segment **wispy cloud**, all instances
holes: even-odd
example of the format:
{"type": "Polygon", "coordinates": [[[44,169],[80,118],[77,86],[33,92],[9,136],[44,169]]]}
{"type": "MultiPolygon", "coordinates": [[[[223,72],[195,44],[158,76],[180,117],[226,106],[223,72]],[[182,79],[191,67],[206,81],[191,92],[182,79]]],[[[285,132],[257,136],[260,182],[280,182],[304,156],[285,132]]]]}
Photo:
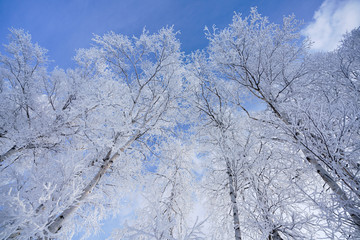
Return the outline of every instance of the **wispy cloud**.
{"type": "Polygon", "coordinates": [[[303,34],[309,37],[314,42],[312,48],[318,51],[330,51],[335,49],[339,43],[342,38],[342,35],[360,25],[360,0],[325,0],[320,7],[315,13],[312,22],[304,29],[303,34]]]}

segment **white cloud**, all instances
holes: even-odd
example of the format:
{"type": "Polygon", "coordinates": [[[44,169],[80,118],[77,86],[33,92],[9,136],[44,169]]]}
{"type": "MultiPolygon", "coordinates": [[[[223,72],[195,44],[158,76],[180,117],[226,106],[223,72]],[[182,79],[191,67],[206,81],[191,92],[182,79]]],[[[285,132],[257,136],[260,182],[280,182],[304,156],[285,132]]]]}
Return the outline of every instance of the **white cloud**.
{"type": "Polygon", "coordinates": [[[304,29],[303,34],[309,37],[313,43],[312,48],[313,50],[322,51],[329,51],[333,50],[338,46],[339,42],[342,38],[343,34],[352,30],[360,25],[360,0],[325,0],[320,7],[314,14],[314,20],[304,29]]]}

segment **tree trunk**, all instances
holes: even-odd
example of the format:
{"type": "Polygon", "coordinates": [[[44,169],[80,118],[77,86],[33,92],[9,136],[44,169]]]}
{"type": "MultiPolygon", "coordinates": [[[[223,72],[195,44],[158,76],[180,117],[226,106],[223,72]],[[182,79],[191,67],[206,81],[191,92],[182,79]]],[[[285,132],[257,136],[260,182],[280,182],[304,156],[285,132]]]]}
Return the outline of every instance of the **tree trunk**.
{"type": "Polygon", "coordinates": [[[356,224],[357,228],[360,228],[360,218],[353,203],[352,204],[346,194],[335,181],[326,171],[314,158],[308,156],[311,155],[306,153],[308,152],[303,150],[304,153],[308,162],[310,162],[315,168],[317,172],[320,176],[325,182],[332,190],[342,202],[342,204],[341,205],[350,216],[355,224],[356,224]]]}
{"type": "MultiPolygon", "coordinates": [[[[313,165],[317,172],[324,181],[332,190],[340,200],[340,204],[350,216],[353,222],[360,231],[360,218],[359,214],[356,210],[356,208],[347,196],[347,195],[326,170],[320,165],[319,161],[314,158],[312,153],[304,146],[300,149],[305,155],[307,161],[313,165]]],[[[287,126],[291,126],[290,121],[279,112],[274,105],[273,105],[268,101],[266,101],[268,105],[273,111],[276,116],[284,122],[287,126]]],[[[298,142],[298,136],[293,134],[294,139],[298,142]]]]}
{"type": "Polygon", "coordinates": [[[239,213],[237,205],[237,195],[236,190],[234,187],[234,176],[233,176],[229,160],[227,159],[226,158],[227,171],[229,182],[229,188],[231,201],[233,214],[233,220],[235,235],[235,240],[241,240],[241,235],[239,217],[239,213]]]}
{"type": "Polygon", "coordinates": [[[58,216],[53,220],[48,223],[48,228],[49,232],[53,233],[57,233],[61,228],[64,222],[80,207],[81,203],[92,191],[105,173],[109,169],[112,164],[119,156],[119,152],[124,152],[141,134],[137,133],[124,144],[118,151],[114,153],[112,157],[110,158],[112,150],[109,150],[106,156],[103,160],[104,162],[97,173],[90,182],[84,189],[80,196],[76,200],[73,204],[66,209],[58,216]]]}

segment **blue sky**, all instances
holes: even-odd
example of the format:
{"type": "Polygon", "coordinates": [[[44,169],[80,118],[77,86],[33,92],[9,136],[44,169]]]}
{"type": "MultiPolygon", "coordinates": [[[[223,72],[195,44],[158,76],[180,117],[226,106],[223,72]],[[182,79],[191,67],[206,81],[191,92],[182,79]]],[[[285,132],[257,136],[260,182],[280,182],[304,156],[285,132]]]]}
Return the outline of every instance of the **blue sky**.
{"type": "Polygon", "coordinates": [[[234,11],[248,15],[251,6],[257,6],[260,13],[269,17],[271,21],[280,22],[283,16],[293,13],[299,18],[308,22],[312,19],[314,12],[321,4],[323,0],[279,0],[275,1],[265,0],[215,0],[117,0],[76,0],[70,1],[56,0],[0,0],[0,43],[6,43],[9,27],[22,28],[32,35],[33,41],[37,42],[43,47],[49,50],[50,59],[54,60],[56,65],[65,68],[74,66],[72,59],[75,53],[75,49],[88,47],[91,42],[92,34],[103,34],[109,31],[130,35],[139,35],[144,27],[153,32],[167,25],[174,25],[176,30],[181,30],[180,40],[182,44],[182,50],[188,53],[194,50],[205,47],[207,43],[203,30],[205,25],[210,26],[214,24],[220,28],[230,24],[234,11]]]}
{"type": "MultiPolygon", "coordinates": [[[[305,21],[304,34],[315,40],[314,49],[319,50],[330,50],[334,48],[344,32],[360,25],[360,0],[354,0],[205,0],[108,0],[75,0],[71,1],[59,0],[0,0],[0,43],[7,43],[6,37],[9,33],[8,29],[11,27],[24,29],[31,34],[34,42],[49,50],[49,58],[55,62],[51,66],[57,65],[63,68],[74,67],[73,58],[76,49],[90,47],[92,34],[103,34],[109,31],[130,35],[139,35],[145,26],[151,33],[167,25],[174,25],[175,29],[181,32],[179,36],[182,46],[182,50],[186,53],[206,47],[207,41],[204,36],[204,25],[211,27],[214,23],[218,28],[222,28],[230,24],[234,12],[240,12],[247,16],[251,7],[257,6],[259,13],[269,17],[270,21],[280,23],[284,15],[295,14],[297,18],[305,21]]],[[[110,234],[111,228],[116,227],[116,221],[111,221],[106,224],[105,233],[90,239],[103,239],[110,234]]]]}

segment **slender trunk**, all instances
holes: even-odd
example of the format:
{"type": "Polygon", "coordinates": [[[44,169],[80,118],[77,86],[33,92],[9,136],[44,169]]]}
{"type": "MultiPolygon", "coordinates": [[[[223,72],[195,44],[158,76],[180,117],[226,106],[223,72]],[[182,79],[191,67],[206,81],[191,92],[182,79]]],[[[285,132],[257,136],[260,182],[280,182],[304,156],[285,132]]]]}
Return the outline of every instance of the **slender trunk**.
{"type": "Polygon", "coordinates": [[[236,191],[234,187],[234,176],[233,176],[229,160],[226,160],[227,170],[228,177],[229,181],[229,188],[231,201],[233,213],[233,220],[235,235],[235,240],[241,240],[241,235],[239,217],[239,213],[237,205],[237,195],[236,191]]]}
{"type": "Polygon", "coordinates": [[[123,152],[138,138],[139,134],[136,134],[126,142],[118,151],[114,153],[111,158],[111,150],[109,151],[104,159],[103,158],[104,162],[97,173],[90,182],[84,189],[80,196],[76,200],[73,204],[66,209],[58,216],[55,219],[48,223],[48,228],[49,232],[53,233],[57,233],[61,228],[64,222],[80,207],[81,203],[92,191],[105,173],[119,156],[121,151],[123,152]]]}
{"type": "Polygon", "coordinates": [[[324,181],[332,190],[342,202],[341,206],[346,210],[357,227],[360,228],[360,217],[353,203],[351,203],[349,198],[348,198],[346,194],[335,181],[326,171],[314,158],[308,156],[311,154],[306,154],[306,151],[304,151],[307,161],[311,163],[315,168],[317,172],[324,181]]]}
{"type": "MultiPolygon", "coordinates": [[[[328,172],[320,165],[319,160],[316,159],[310,151],[304,147],[300,149],[305,155],[307,161],[313,165],[317,172],[324,181],[332,190],[341,201],[340,204],[350,216],[353,222],[359,230],[360,228],[360,218],[359,213],[355,206],[355,204],[351,202],[347,195],[328,172]]],[[[285,117],[279,113],[275,106],[270,103],[271,102],[266,101],[277,117],[283,121],[287,126],[291,126],[290,121],[285,117]]],[[[298,142],[298,136],[293,134],[294,139],[298,142]]]]}

